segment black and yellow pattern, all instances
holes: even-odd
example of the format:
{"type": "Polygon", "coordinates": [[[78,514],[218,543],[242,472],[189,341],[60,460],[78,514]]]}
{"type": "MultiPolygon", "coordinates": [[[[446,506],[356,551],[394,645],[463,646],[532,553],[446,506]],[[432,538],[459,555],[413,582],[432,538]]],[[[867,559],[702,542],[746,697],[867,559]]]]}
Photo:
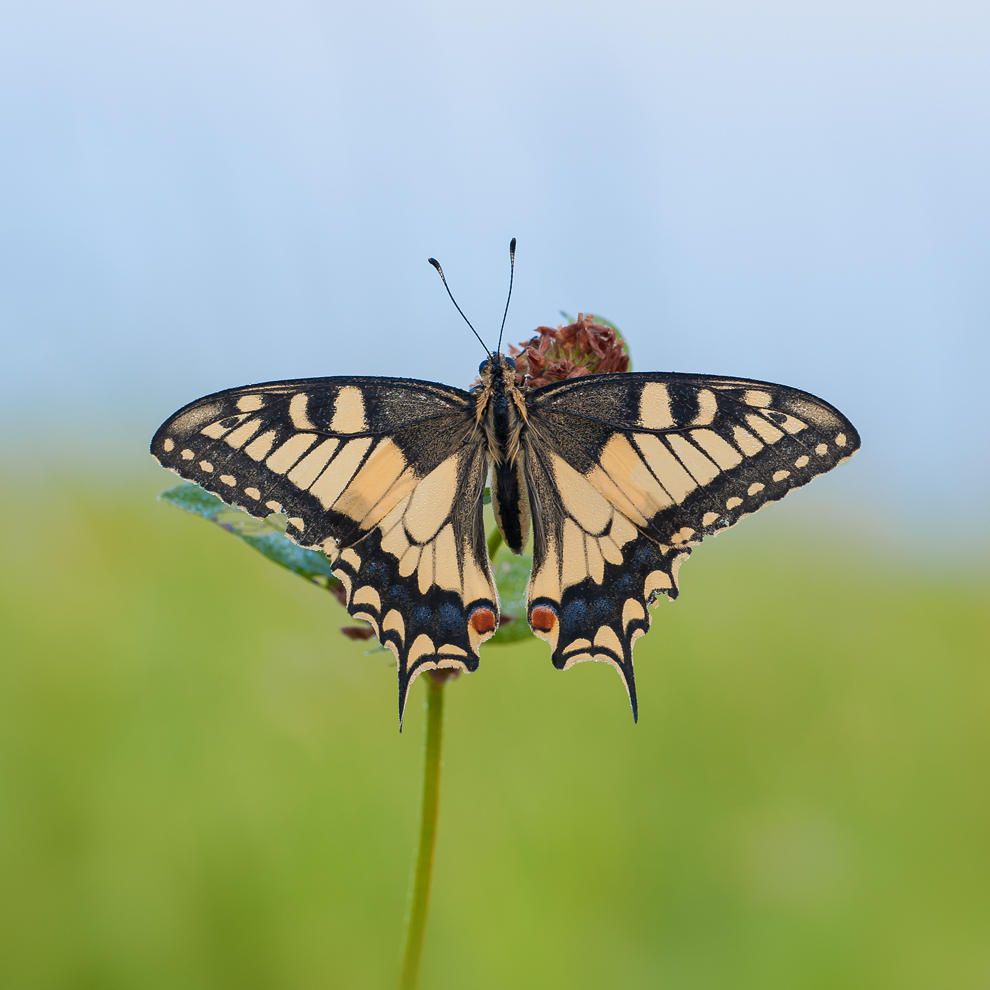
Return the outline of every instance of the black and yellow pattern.
{"type": "Polygon", "coordinates": [[[807,393],[768,383],[701,376],[635,373],[588,376],[531,390],[516,386],[512,360],[496,354],[481,366],[481,384],[470,392],[428,382],[381,378],[324,378],[262,384],[215,393],[178,410],[155,434],[151,451],[163,465],[256,516],[285,512],[291,539],[327,554],[347,593],[348,612],[367,621],[398,660],[400,718],[411,683],[421,671],[438,667],[477,669],[480,645],[498,629],[499,605],[487,553],[482,513],[483,492],[490,477],[496,518],[510,548],[521,553],[532,528],[534,565],[529,588],[529,622],[535,633],[550,642],[554,665],[563,670],[584,659],[608,661],[620,671],[637,714],[632,655],[634,641],[650,628],[649,608],[660,594],[677,596],[677,566],[693,545],[838,464],[859,449],[858,433],[835,408],[807,393]]]}
{"type": "Polygon", "coordinates": [[[535,633],[551,643],[554,665],[561,669],[591,658],[612,663],[622,674],[636,712],[632,656],[634,641],[650,628],[649,608],[659,594],[677,597],[677,569],[694,545],[838,464],[859,449],[859,434],[835,408],[805,392],[763,382],[673,374],[624,374],[583,378],[542,387],[529,398],[529,481],[543,510],[541,527],[535,531],[533,572],[529,595],[530,620],[535,633]]]}

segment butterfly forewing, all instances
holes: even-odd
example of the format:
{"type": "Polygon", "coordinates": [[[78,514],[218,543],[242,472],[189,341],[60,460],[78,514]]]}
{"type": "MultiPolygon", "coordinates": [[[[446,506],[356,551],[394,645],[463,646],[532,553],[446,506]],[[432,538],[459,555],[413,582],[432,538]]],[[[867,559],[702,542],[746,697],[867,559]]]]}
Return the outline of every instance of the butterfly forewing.
{"type": "Polygon", "coordinates": [[[665,545],[684,546],[734,524],[738,519],[813,479],[852,455],[859,447],[859,436],[850,422],[830,404],[800,390],[758,381],[686,375],[640,373],[585,378],[546,386],[531,395],[531,423],[556,444],[556,450],[645,534],[665,545]]]}
{"type": "Polygon", "coordinates": [[[527,469],[533,496],[534,562],[528,609],[534,632],[551,643],[555,665],[564,668],[582,660],[597,659],[613,663],[623,675],[636,711],[631,645],[650,627],[648,607],[659,593],[677,596],[677,566],[693,545],[837,465],[857,451],[860,438],[848,420],[826,402],[799,390],[757,381],[685,375],[632,373],[586,377],[546,386],[530,394],[527,469]]]}
{"type": "Polygon", "coordinates": [[[371,623],[381,641],[398,659],[400,715],[412,680],[423,670],[440,665],[476,669],[479,645],[497,629],[498,605],[485,547],[481,502],[488,471],[487,452],[475,425],[470,394],[437,384],[391,379],[329,378],[255,385],[214,394],[181,409],[157,431],[151,452],[167,467],[259,517],[282,511],[288,516],[287,534],[302,546],[320,549],[329,556],[346,591],[348,612],[371,623]]]}

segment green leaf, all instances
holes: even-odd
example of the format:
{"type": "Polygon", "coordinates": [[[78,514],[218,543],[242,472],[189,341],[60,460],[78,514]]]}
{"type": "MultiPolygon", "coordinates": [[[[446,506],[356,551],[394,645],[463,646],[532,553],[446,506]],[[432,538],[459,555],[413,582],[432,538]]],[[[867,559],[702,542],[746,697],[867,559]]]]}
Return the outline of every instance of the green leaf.
{"type": "Polygon", "coordinates": [[[324,588],[339,584],[338,579],[332,576],[330,560],[322,553],[300,547],[285,537],[286,520],[283,515],[271,515],[263,520],[254,518],[242,510],[228,505],[196,484],[187,483],[162,493],[159,498],[185,511],[209,520],[236,536],[271,560],[298,575],[324,588]]]}

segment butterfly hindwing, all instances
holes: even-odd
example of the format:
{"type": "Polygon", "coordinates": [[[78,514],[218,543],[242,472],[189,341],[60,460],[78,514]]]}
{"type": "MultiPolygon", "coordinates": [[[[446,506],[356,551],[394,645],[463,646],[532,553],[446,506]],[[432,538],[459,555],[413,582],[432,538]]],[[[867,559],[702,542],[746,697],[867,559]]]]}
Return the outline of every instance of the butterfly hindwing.
{"type": "Polygon", "coordinates": [[[535,634],[550,643],[553,663],[560,670],[589,659],[607,661],[617,668],[628,690],[634,716],[638,713],[632,658],[633,643],[650,628],[649,606],[657,592],[668,592],[676,586],[676,568],[684,552],[671,552],[642,535],[623,513],[603,495],[532,427],[527,452],[527,478],[533,506],[533,564],[528,593],[528,619],[535,634]]]}
{"type": "Polygon", "coordinates": [[[348,612],[371,623],[381,642],[395,653],[398,662],[400,716],[411,684],[420,671],[440,665],[476,669],[479,645],[498,628],[498,602],[488,562],[483,526],[482,499],[488,471],[488,455],[475,427],[469,393],[431,383],[379,378],[328,378],[256,385],[213,394],[183,408],[158,429],[151,450],[161,463],[259,518],[280,511],[288,516],[287,535],[301,545],[326,552],[346,590],[348,612]]]}
{"type": "Polygon", "coordinates": [[[847,419],[825,401],[791,388],[756,381],[688,375],[633,373],[585,377],[544,386],[528,396],[527,468],[534,523],[534,564],[530,587],[529,618],[535,633],[551,643],[554,664],[562,669],[582,660],[599,659],[614,663],[625,680],[636,713],[631,646],[650,626],[648,607],[660,593],[677,597],[677,567],[693,545],[835,466],[859,449],[859,436],[847,419]]]}
{"type": "Polygon", "coordinates": [[[498,601],[487,555],[482,510],[488,458],[482,445],[464,445],[449,455],[393,507],[365,538],[331,556],[335,573],[345,586],[349,613],[370,623],[382,643],[394,653],[398,661],[400,717],[412,682],[422,671],[435,667],[458,667],[471,671],[477,669],[479,646],[497,630],[499,615],[498,601]]]}

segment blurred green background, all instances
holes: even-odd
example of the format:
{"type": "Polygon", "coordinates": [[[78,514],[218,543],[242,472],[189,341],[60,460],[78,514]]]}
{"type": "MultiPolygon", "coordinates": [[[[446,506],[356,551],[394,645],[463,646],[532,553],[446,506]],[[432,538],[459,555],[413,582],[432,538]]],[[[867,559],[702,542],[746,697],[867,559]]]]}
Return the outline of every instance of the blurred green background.
{"type": "MultiPolygon", "coordinates": [[[[544,643],[485,649],[480,670],[450,685],[434,904],[427,935],[423,987],[980,988],[990,985],[990,796],[985,782],[990,748],[990,573],[938,566],[825,524],[816,535],[772,511],[698,549],[682,571],[682,598],[656,608],[654,629],[636,648],[642,719],[634,726],[619,679],[605,664],[553,671],[544,643]]],[[[83,476],[7,480],[2,488],[5,525],[0,620],[0,985],[14,988],[373,988],[393,986],[417,824],[425,689],[416,685],[403,734],[397,733],[394,671],[387,659],[337,633],[347,616],[327,593],[282,570],[219,529],[154,499],[172,476],[150,469],[99,481],[83,476]]]]}

